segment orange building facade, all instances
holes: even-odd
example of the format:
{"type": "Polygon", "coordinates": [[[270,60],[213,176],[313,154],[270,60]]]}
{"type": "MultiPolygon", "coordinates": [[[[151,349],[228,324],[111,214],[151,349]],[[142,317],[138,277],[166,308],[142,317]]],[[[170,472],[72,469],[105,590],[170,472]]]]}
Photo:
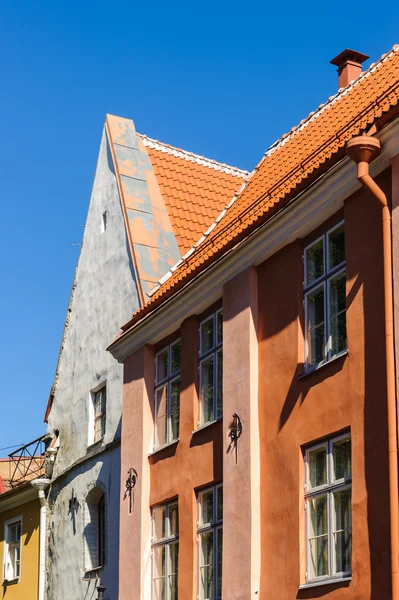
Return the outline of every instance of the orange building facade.
{"type": "Polygon", "coordinates": [[[397,107],[399,96],[399,53],[397,47],[362,75],[358,52],[338,57],[339,76],[352,78],[338,94],[268,152],[243,189],[191,253],[162,279],[148,301],[124,328],[109,350],[124,366],[123,416],[122,420],[119,599],[162,600],[229,600],[319,598],[398,599],[398,514],[396,377],[392,361],[398,345],[391,336],[390,308],[394,309],[396,341],[398,337],[399,283],[399,123],[397,107]],[[359,178],[354,161],[345,154],[349,139],[362,146],[372,137],[381,148],[368,156],[371,180],[359,178]],[[380,197],[386,198],[393,222],[388,240],[380,197]]]}

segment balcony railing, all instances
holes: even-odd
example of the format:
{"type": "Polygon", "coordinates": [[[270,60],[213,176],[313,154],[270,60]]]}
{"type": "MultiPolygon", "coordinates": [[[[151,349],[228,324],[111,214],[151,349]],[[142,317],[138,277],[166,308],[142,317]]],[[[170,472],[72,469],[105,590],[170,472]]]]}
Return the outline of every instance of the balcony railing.
{"type": "Polygon", "coordinates": [[[48,436],[44,435],[21,447],[9,454],[10,462],[10,484],[12,488],[23,482],[40,477],[45,474],[45,460],[46,440],[48,436]]]}

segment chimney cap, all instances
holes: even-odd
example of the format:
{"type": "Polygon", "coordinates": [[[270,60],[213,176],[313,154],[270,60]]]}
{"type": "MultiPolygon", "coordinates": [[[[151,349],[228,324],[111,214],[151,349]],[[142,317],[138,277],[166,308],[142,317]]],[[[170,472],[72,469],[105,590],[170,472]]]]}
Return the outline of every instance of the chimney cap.
{"type": "Polygon", "coordinates": [[[365,61],[370,58],[370,57],[360,52],[352,50],[347,48],[330,61],[330,63],[338,67],[338,69],[343,66],[348,62],[352,62],[356,63],[360,65],[365,61]]]}

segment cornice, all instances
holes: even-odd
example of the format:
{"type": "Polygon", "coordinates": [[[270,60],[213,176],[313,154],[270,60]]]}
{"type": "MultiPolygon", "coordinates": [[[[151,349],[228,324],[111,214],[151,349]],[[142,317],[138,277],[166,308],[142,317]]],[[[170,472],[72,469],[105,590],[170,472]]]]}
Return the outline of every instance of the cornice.
{"type": "MultiPolygon", "coordinates": [[[[350,159],[345,157],[306,190],[297,196],[277,214],[267,221],[232,250],[213,263],[174,295],[140,321],[134,327],[112,343],[108,349],[119,362],[123,362],[125,358],[147,343],[153,344],[179,327],[182,321],[192,314],[200,313],[203,309],[221,296],[224,284],[249,266],[259,264],[286,245],[308,234],[342,207],[345,200],[361,187],[356,176],[356,167],[350,159]]],[[[373,163],[370,170],[372,176],[376,176],[390,166],[392,157],[399,153],[399,118],[388,125],[376,136],[382,141],[382,153],[373,163]]]]}
{"type": "Polygon", "coordinates": [[[25,487],[21,489],[16,488],[5,493],[0,496],[0,513],[2,513],[13,508],[34,500],[38,498],[37,492],[30,484],[25,487]]]}

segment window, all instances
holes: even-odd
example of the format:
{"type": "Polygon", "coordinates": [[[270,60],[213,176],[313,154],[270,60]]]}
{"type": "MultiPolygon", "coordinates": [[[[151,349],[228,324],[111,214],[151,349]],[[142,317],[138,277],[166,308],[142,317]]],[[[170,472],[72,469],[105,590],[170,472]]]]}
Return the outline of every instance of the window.
{"type": "Polygon", "coordinates": [[[103,212],[102,216],[101,229],[101,233],[103,233],[106,231],[107,225],[107,211],[106,211],[104,212],[103,212]]]}
{"type": "Polygon", "coordinates": [[[304,263],[305,279],[304,283],[305,325],[306,336],[305,351],[305,368],[311,368],[339,354],[347,349],[346,324],[346,283],[344,222],[342,222],[324,234],[305,249],[304,254],[304,263]]]}
{"type": "Polygon", "coordinates": [[[102,388],[92,393],[92,397],[94,413],[94,437],[92,441],[94,443],[98,442],[104,437],[106,429],[106,388],[104,385],[102,388]]]}
{"type": "Polygon", "coordinates": [[[154,447],[160,447],[178,439],[179,435],[180,395],[180,340],[177,340],[156,354],[155,397],[155,432],[154,447]]]}
{"type": "Polygon", "coordinates": [[[178,563],[179,545],[178,534],[179,530],[178,513],[178,501],[154,508],[152,511],[152,569],[153,589],[152,596],[153,600],[178,600],[178,563]]]}
{"type": "Polygon", "coordinates": [[[85,522],[84,532],[85,552],[85,572],[90,571],[94,569],[98,569],[104,566],[106,561],[106,499],[103,490],[98,487],[94,487],[89,493],[86,499],[85,522]]]}
{"type": "Polygon", "coordinates": [[[198,495],[198,523],[199,581],[199,600],[217,600],[221,599],[222,593],[222,546],[223,532],[222,528],[223,512],[223,489],[222,484],[202,491],[198,495]]]}
{"type": "Polygon", "coordinates": [[[18,518],[6,521],[5,524],[4,540],[5,538],[4,553],[4,581],[14,581],[19,579],[21,575],[21,546],[22,524],[22,520],[20,516],[18,518]]]}
{"type": "Polygon", "coordinates": [[[349,434],[345,434],[308,449],[305,454],[305,506],[307,518],[307,570],[306,577],[308,581],[348,576],[351,572],[351,546],[352,542],[351,527],[351,440],[349,434]]]}
{"type": "Polygon", "coordinates": [[[199,369],[200,391],[199,397],[200,401],[199,420],[199,425],[210,422],[222,416],[223,402],[223,351],[222,347],[223,339],[223,311],[219,310],[200,323],[200,356],[199,369]]]}

